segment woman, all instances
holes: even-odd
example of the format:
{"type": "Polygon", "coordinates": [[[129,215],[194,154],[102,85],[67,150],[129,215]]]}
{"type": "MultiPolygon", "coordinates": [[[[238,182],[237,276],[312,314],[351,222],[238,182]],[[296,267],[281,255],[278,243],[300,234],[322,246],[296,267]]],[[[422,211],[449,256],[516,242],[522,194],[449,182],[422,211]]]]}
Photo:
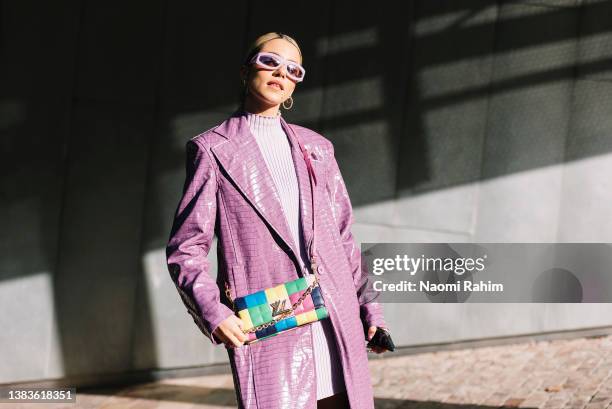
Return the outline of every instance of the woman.
{"type": "MultiPolygon", "coordinates": [[[[321,408],[325,407],[363,409],[374,407],[365,341],[373,336],[377,327],[386,328],[381,305],[364,301],[364,283],[360,265],[360,252],[350,231],[353,220],[351,204],[329,140],[309,129],[286,123],[279,110],[281,104],[288,109],[293,104],[292,93],[305,74],[300,48],[293,38],[280,33],[268,33],[258,38],[248,52],[240,73],[244,87],[241,107],[221,124],[187,141],[187,176],[167,248],[168,269],[195,323],[214,345],[226,344],[240,408],[321,408]],[[225,287],[233,299],[313,273],[308,256],[313,237],[313,215],[315,224],[313,248],[317,256],[320,288],[329,314],[328,318],[292,329],[252,344],[246,344],[241,321],[232,309],[225,287]],[[216,281],[210,277],[207,257],[214,232],[218,238],[218,272],[216,281]],[[310,160],[308,165],[296,139],[302,143],[310,160]],[[314,174],[311,184],[309,166],[314,174]]],[[[381,353],[386,350],[376,347],[373,352],[381,353]]]]}

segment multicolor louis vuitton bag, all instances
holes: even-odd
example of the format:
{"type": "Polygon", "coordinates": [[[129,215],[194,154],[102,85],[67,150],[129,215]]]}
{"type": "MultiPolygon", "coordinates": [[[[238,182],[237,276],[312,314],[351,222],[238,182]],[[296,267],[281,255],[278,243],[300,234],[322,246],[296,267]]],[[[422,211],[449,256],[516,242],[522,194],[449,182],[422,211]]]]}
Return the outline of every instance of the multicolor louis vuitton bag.
{"type": "Polygon", "coordinates": [[[328,317],[328,312],[325,306],[316,275],[309,275],[276,286],[234,299],[234,308],[243,323],[243,331],[248,338],[245,344],[249,344],[276,335],[281,332],[293,329],[328,317]]]}

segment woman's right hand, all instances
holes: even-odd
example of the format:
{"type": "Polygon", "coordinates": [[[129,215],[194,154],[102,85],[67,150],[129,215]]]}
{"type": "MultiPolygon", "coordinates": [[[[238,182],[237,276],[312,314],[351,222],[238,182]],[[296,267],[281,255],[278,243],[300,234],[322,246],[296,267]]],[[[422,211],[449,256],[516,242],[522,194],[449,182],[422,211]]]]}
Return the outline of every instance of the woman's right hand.
{"type": "Polygon", "coordinates": [[[240,347],[248,340],[247,336],[242,331],[242,320],[235,315],[231,315],[220,323],[213,333],[218,338],[228,347],[240,347]]]}

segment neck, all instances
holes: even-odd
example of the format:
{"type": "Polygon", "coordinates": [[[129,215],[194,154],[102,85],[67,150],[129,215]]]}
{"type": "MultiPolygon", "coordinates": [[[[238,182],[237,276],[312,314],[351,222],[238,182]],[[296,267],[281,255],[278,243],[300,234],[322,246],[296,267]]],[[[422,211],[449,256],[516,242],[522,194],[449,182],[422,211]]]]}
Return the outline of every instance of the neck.
{"type": "Polygon", "coordinates": [[[246,98],[242,106],[243,110],[252,113],[264,116],[274,117],[280,114],[279,111],[280,105],[268,106],[263,106],[255,102],[254,102],[252,98],[246,98]]]}
{"type": "Polygon", "coordinates": [[[275,135],[283,133],[280,119],[280,115],[271,116],[267,116],[249,112],[243,109],[243,115],[245,116],[250,128],[253,132],[255,136],[258,136],[264,134],[270,135],[274,134],[275,135]]]}

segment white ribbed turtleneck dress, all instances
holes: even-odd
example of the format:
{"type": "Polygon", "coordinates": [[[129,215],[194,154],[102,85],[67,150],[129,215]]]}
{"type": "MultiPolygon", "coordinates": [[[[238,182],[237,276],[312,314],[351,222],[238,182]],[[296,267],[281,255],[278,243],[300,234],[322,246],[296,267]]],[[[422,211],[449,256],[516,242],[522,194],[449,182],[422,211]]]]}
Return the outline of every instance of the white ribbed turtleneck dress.
{"type": "MultiPolygon", "coordinates": [[[[256,140],[276,186],[294,241],[298,244],[301,261],[307,267],[307,250],[303,239],[300,221],[299,188],[289,140],[282,127],[280,120],[280,113],[273,117],[242,111],[246,117],[251,131],[256,140]]],[[[335,342],[333,330],[329,318],[311,324],[313,333],[314,343],[313,348],[316,365],[317,391],[317,399],[322,399],[345,390],[341,365],[335,342]]]]}

